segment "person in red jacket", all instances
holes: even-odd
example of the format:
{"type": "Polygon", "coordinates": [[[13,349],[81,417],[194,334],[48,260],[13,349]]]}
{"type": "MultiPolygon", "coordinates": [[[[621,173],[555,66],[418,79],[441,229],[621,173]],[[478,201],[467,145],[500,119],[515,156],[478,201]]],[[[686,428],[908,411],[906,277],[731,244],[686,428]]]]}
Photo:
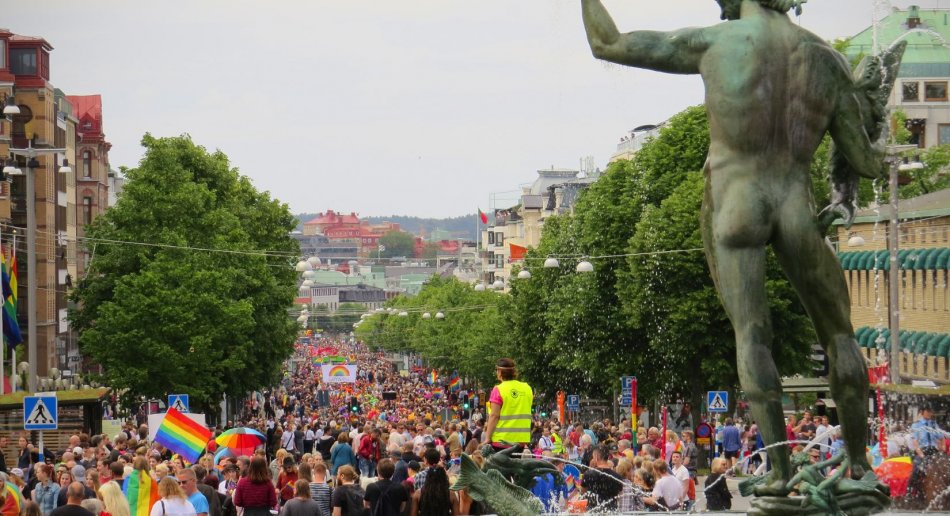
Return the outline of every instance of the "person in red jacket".
{"type": "Polygon", "coordinates": [[[244,516],[270,516],[270,511],[277,508],[278,504],[276,491],[270,477],[270,473],[264,458],[256,455],[250,462],[247,476],[240,479],[234,492],[233,499],[234,505],[244,509],[244,516]]]}
{"type": "Polygon", "coordinates": [[[357,454],[361,476],[369,477],[376,477],[376,466],[381,457],[380,434],[379,429],[373,429],[371,432],[363,434],[359,444],[357,454]]]}

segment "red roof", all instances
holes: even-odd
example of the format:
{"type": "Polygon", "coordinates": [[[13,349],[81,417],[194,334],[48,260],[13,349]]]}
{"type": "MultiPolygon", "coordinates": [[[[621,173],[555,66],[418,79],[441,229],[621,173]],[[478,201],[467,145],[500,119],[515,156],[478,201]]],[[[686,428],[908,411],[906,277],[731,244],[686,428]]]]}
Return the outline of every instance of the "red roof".
{"type": "Polygon", "coordinates": [[[74,116],[81,121],[77,129],[81,133],[100,133],[102,125],[102,106],[101,95],[96,94],[94,95],[67,95],[67,99],[72,105],[74,109],[74,116]],[[87,118],[92,124],[91,126],[84,126],[83,121],[87,118]]]}
{"type": "Polygon", "coordinates": [[[44,49],[48,50],[52,50],[53,48],[45,39],[38,37],[29,36],[16,34],[13,34],[9,39],[10,42],[19,43],[37,43],[41,44],[44,49]]]}
{"type": "Polygon", "coordinates": [[[325,213],[319,213],[316,217],[305,223],[305,225],[315,225],[338,224],[360,224],[360,219],[353,211],[349,215],[336,213],[332,210],[329,210],[325,213]]]}

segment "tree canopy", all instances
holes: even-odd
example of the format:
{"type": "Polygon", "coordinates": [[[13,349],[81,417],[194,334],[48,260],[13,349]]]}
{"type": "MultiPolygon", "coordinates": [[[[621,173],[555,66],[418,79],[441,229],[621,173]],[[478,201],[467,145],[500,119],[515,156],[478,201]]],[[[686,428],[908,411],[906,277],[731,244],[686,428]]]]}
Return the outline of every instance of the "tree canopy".
{"type": "Polygon", "coordinates": [[[379,253],[383,257],[389,258],[396,257],[404,257],[409,258],[413,257],[415,250],[415,240],[412,235],[403,231],[390,231],[383,235],[379,240],[379,244],[385,248],[379,253]]]}
{"type": "Polygon", "coordinates": [[[163,397],[170,389],[190,395],[195,406],[209,408],[224,394],[238,395],[276,382],[280,364],[291,352],[297,329],[288,314],[296,292],[293,265],[300,248],[289,235],[295,224],[287,206],[256,190],[247,177],[241,176],[222,152],[209,153],[186,136],[160,139],[147,135],[141,140],[146,152],[138,167],[126,171],[127,183],[117,203],[88,227],[89,272],[71,296],[78,306],[70,314],[83,354],[102,366],[104,382],[133,396],[163,397]]]}

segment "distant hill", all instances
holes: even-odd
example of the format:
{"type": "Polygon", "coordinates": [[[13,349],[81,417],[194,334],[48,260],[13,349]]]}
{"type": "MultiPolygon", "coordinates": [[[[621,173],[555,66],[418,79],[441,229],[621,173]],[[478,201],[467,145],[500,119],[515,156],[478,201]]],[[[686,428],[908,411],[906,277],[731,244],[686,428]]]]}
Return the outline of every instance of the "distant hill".
{"type": "MultiPolygon", "coordinates": [[[[403,230],[415,235],[423,235],[428,238],[434,231],[439,230],[447,232],[446,239],[463,239],[472,241],[476,240],[476,232],[477,212],[472,214],[449,218],[425,218],[398,215],[379,217],[361,217],[361,219],[374,224],[384,222],[398,223],[403,230]]],[[[317,216],[317,213],[302,213],[295,215],[298,221],[297,229],[302,230],[303,223],[317,216]]]]}

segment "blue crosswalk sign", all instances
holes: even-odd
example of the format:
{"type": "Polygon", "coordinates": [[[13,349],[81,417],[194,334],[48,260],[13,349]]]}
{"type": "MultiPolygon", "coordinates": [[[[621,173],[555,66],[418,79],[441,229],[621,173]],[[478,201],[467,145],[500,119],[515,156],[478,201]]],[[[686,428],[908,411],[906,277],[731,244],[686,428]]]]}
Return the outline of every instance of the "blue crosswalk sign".
{"type": "Polygon", "coordinates": [[[54,430],[58,428],[58,405],[56,395],[52,396],[30,396],[24,397],[23,405],[24,417],[24,430],[54,430]]]}
{"type": "Polygon", "coordinates": [[[174,408],[180,412],[186,413],[189,412],[189,394],[173,394],[169,395],[168,402],[168,408],[174,408]]]}
{"type": "Polygon", "coordinates": [[[708,412],[719,413],[724,413],[728,412],[729,403],[728,402],[728,391],[707,391],[707,408],[708,412]]]}

